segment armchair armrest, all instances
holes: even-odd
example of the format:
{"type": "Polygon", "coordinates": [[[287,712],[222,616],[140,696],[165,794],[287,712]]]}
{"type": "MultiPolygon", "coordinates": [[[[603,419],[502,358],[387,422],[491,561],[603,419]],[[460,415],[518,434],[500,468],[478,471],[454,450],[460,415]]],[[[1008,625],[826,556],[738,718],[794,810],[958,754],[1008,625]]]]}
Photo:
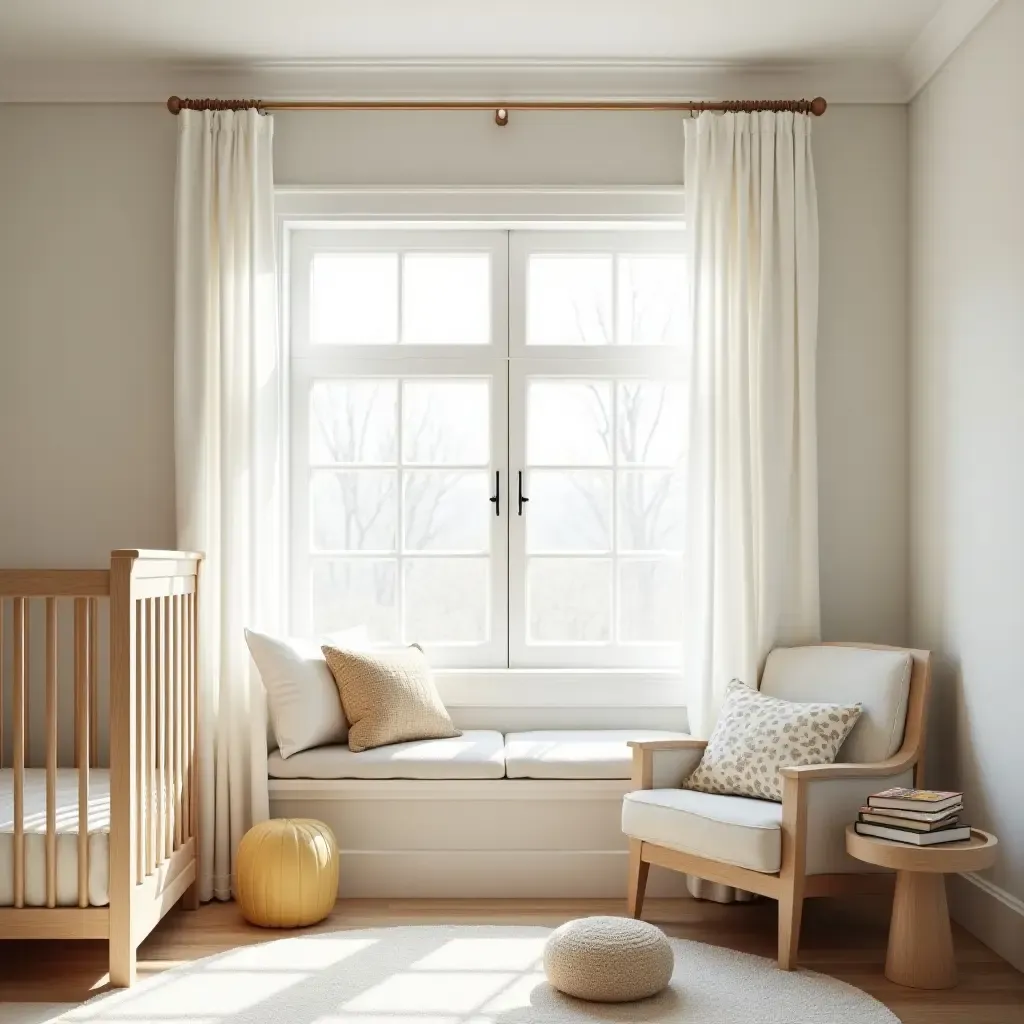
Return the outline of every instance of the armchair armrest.
{"type": "Polygon", "coordinates": [[[674,740],[629,741],[633,754],[632,773],[631,778],[634,789],[645,789],[677,787],[697,767],[708,740],[690,738],[674,740]]]}
{"type": "Polygon", "coordinates": [[[783,767],[779,770],[784,779],[793,779],[801,783],[821,780],[840,779],[868,779],[883,778],[901,773],[912,768],[918,759],[915,755],[899,753],[881,762],[861,764],[855,763],[839,763],[783,767]]]}

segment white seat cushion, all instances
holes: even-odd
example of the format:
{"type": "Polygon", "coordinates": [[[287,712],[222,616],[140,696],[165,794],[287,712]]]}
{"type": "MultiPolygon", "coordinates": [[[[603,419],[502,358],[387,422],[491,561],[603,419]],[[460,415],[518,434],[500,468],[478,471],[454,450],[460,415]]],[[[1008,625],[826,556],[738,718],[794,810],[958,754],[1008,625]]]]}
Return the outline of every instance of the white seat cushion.
{"type": "Polygon", "coordinates": [[[676,732],[633,730],[582,730],[578,731],[534,731],[507,734],[505,744],[506,773],[508,778],[552,779],[629,779],[631,774],[632,752],[628,741],[688,738],[686,734],[676,732]]]}
{"type": "Polygon", "coordinates": [[[809,646],[773,649],[766,661],[759,690],[766,695],[798,702],[860,703],[862,707],[860,718],[838,752],[837,762],[872,763],[884,760],[894,754],[902,744],[913,659],[908,652],[837,646],[809,646]]]}
{"type": "Polygon", "coordinates": [[[269,777],[283,779],[412,779],[429,780],[498,779],[504,776],[503,737],[498,731],[465,731],[457,737],[406,742],[378,747],[357,753],[352,752],[347,746],[327,746],[301,752],[284,759],[275,751],[268,759],[269,777]]]}
{"type": "Polygon", "coordinates": [[[724,796],[677,789],[636,790],[625,795],[622,810],[622,831],[630,837],[712,860],[773,874],[780,870],[782,805],[778,803],[744,797],[724,796]]]}

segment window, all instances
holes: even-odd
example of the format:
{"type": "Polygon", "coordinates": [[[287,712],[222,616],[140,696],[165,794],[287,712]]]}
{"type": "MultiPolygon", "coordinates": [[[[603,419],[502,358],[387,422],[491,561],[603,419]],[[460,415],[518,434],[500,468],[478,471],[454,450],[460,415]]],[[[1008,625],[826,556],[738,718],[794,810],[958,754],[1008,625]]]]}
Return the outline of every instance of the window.
{"type": "Polygon", "coordinates": [[[439,667],[669,667],[677,664],[682,563],[681,506],[686,414],[680,367],[687,338],[686,272],[681,235],[669,230],[457,230],[411,226],[407,229],[311,227],[289,231],[288,285],[291,358],[290,563],[293,629],[304,632],[329,631],[364,622],[378,643],[421,643],[439,667]]]}

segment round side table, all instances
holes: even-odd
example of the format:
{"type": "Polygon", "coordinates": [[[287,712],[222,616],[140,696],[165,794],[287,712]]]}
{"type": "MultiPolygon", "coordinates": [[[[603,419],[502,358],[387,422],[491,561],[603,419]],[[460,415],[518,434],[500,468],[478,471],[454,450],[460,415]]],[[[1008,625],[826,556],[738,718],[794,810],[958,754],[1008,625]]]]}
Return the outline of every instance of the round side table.
{"type": "Polygon", "coordinates": [[[934,989],[953,987],[957,981],[951,931],[945,892],[945,873],[979,870],[991,866],[995,859],[996,837],[979,829],[972,829],[970,840],[923,847],[857,834],[851,824],[846,829],[846,849],[851,856],[865,862],[898,871],[889,935],[885,974],[889,980],[908,987],[934,989]]]}

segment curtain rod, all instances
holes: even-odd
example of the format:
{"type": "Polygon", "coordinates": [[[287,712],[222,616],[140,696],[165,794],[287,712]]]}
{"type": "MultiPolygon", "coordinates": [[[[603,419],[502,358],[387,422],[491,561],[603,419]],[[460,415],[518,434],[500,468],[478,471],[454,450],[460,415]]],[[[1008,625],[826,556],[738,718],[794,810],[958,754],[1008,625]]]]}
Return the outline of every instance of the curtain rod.
{"type": "Polygon", "coordinates": [[[494,110],[496,123],[502,126],[508,123],[509,112],[513,110],[595,111],[721,111],[730,112],[789,111],[819,116],[825,113],[827,104],[824,98],[789,100],[671,101],[565,101],[520,101],[501,104],[483,101],[458,101],[442,102],[420,101],[268,101],[252,99],[194,99],[171,96],[167,102],[168,111],[176,115],[182,110],[231,110],[254,109],[260,112],[283,111],[372,110],[470,111],[475,110],[494,110]]]}

